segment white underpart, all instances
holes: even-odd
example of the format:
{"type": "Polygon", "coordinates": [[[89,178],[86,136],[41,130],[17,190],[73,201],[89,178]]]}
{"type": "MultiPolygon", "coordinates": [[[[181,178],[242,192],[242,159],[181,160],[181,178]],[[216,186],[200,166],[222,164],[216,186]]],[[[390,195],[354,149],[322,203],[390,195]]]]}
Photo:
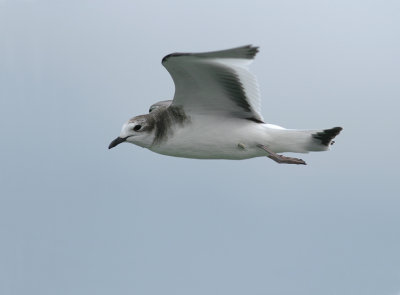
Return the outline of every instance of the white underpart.
{"type": "MultiPolygon", "coordinates": [[[[172,136],[166,141],[161,144],[150,147],[151,150],[158,153],[172,156],[205,159],[245,159],[255,157],[266,156],[265,152],[257,146],[260,144],[265,145],[276,153],[287,152],[307,153],[312,148],[310,138],[312,131],[289,130],[275,125],[267,124],[258,124],[248,120],[233,118],[226,118],[204,115],[193,115],[191,118],[191,123],[184,128],[176,127],[172,136]]],[[[322,150],[326,148],[321,146],[316,146],[316,150],[322,150]]]]}

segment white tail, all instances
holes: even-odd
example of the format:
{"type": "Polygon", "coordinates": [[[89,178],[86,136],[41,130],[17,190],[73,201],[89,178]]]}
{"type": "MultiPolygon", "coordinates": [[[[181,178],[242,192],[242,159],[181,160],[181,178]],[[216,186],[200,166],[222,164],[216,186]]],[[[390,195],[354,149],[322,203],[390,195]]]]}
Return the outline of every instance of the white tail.
{"type": "Polygon", "coordinates": [[[342,128],[340,127],[335,127],[330,129],[318,130],[301,130],[285,129],[274,125],[266,124],[269,129],[270,138],[268,146],[276,153],[289,152],[303,153],[307,153],[311,151],[323,151],[328,150],[330,145],[334,143],[333,139],[341,132],[342,128]]]}

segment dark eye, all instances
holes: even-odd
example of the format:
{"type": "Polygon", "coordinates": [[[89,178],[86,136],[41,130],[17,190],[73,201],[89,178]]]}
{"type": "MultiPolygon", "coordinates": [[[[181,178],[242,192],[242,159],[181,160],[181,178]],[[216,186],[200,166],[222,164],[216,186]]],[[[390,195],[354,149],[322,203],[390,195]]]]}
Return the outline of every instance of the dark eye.
{"type": "Polygon", "coordinates": [[[139,131],[140,130],[142,126],[141,125],[138,125],[134,126],[133,130],[135,131],[139,131]]]}

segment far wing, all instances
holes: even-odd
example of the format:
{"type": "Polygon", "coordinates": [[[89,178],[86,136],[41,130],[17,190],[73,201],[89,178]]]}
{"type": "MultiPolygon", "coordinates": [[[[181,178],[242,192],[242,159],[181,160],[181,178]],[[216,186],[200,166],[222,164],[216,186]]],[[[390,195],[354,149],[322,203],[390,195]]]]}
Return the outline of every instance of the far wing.
{"type": "Polygon", "coordinates": [[[149,111],[149,113],[161,107],[168,107],[170,104],[171,106],[172,100],[163,100],[165,101],[160,101],[150,106],[149,111]]]}

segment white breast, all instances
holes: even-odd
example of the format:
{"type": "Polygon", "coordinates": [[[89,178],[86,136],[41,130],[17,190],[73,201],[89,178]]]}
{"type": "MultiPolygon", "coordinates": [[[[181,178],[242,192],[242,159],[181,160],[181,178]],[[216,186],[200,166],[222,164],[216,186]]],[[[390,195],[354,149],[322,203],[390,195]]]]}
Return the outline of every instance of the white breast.
{"type": "Polygon", "coordinates": [[[219,117],[204,115],[196,115],[190,117],[190,123],[183,126],[176,126],[167,140],[157,145],[152,146],[150,150],[158,153],[172,156],[205,159],[244,159],[266,155],[257,145],[258,143],[265,142],[267,135],[265,131],[265,124],[260,124],[247,120],[235,118],[219,117]]]}

